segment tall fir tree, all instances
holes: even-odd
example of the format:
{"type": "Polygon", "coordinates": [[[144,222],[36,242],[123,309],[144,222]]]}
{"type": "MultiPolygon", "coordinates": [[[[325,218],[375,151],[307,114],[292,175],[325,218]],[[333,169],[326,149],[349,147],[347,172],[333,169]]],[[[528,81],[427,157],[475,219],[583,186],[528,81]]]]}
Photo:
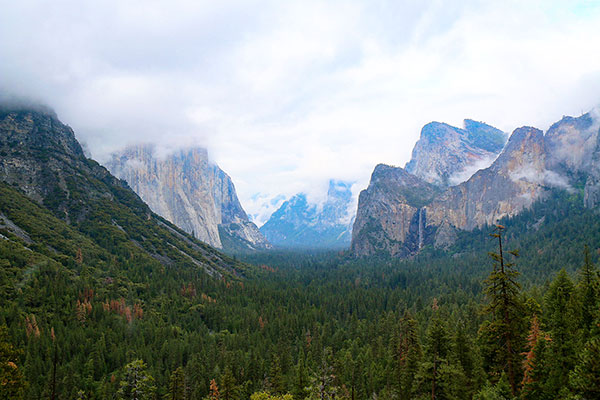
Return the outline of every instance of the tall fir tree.
{"type": "Polygon", "coordinates": [[[562,269],[552,283],[545,296],[545,303],[547,311],[547,324],[551,338],[549,349],[548,368],[549,366],[548,390],[552,393],[556,393],[560,390],[567,387],[569,382],[568,380],[569,372],[574,366],[576,361],[576,335],[577,329],[576,306],[574,295],[574,286],[572,282],[564,269],[562,269]]]}
{"type": "MultiPolygon", "coordinates": [[[[518,378],[521,374],[521,353],[525,328],[523,318],[523,306],[520,296],[520,286],[517,280],[519,273],[515,268],[515,264],[505,257],[502,238],[504,226],[497,224],[491,236],[498,239],[498,252],[490,252],[489,254],[493,261],[493,268],[488,278],[485,282],[485,293],[488,299],[488,304],[485,310],[490,316],[490,321],[480,329],[480,334],[486,336],[483,340],[486,345],[484,349],[487,353],[488,371],[493,377],[506,373],[513,397],[517,395],[518,387],[518,378]]],[[[514,257],[519,256],[517,251],[508,252],[514,257]]]]}

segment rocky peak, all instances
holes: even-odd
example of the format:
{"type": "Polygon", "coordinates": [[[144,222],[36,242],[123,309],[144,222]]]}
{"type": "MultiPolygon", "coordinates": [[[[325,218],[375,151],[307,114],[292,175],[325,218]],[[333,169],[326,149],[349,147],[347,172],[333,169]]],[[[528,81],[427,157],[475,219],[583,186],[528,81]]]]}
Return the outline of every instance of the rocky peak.
{"type": "Polygon", "coordinates": [[[321,204],[311,203],[304,193],[296,194],[282,204],[279,209],[274,212],[269,219],[260,229],[270,242],[278,246],[288,248],[342,248],[349,245],[351,237],[351,226],[353,222],[354,213],[351,187],[352,183],[336,180],[330,180],[327,195],[321,204]]]}
{"type": "Polygon", "coordinates": [[[270,246],[253,223],[249,220],[239,201],[232,181],[228,175],[209,159],[206,149],[197,147],[179,150],[164,157],[158,157],[153,145],[135,145],[113,155],[107,166],[115,175],[125,180],[140,197],[157,213],[189,233],[193,233],[197,238],[218,248],[228,248],[234,250],[266,248],[270,246]]]}
{"type": "Polygon", "coordinates": [[[551,126],[546,133],[545,138],[545,142],[548,153],[548,168],[554,170],[570,174],[583,172],[590,168],[594,151],[598,138],[598,131],[599,125],[589,112],[579,117],[564,117],[559,121],[551,126]]]}
{"type": "Polygon", "coordinates": [[[492,171],[503,171],[504,173],[517,172],[527,169],[537,172],[542,172],[545,168],[545,151],[544,136],[541,130],[531,127],[522,127],[516,129],[510,137],[503,152],[498,157],[491,167],[492,171]]]}
{"type": "Polygon", "coordinates": [[[442,186],[449,186],[468,179],[476,170],[487,167],[501,151],[506,141],[506,135],[501,131],[484,123],[471,120],[464,120],[464,129],[454,127],[445,123],[431,122],[422,128],[421,135],[413,150],[411,159],[406,165],[406,171],[418,176],[428,182],[442,186]]]}

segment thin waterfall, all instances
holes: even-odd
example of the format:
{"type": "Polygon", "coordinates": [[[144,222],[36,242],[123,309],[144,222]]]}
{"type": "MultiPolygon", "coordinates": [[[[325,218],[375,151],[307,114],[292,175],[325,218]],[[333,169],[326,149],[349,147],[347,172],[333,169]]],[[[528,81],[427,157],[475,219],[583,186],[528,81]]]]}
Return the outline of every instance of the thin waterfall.
{"type": "Polygon", "coordinates": [[[420,250],[422,249],[424,240],[423,235],[424,223],[423,214],[425,211],[425,209],[421,207],[418,211],[418,249],[420,250]]]}

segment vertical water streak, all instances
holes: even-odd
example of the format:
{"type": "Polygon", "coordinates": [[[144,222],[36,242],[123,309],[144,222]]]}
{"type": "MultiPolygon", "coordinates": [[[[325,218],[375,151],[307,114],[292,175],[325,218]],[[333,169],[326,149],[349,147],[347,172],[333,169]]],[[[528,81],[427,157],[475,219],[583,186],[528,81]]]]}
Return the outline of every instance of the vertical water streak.
{"type": "Polygon", "coordinates": [[[423,231],[424,225],[423,216],[424,208],[420,208],[418,211],[419,215],[418,216],[418,249],[421,250],[423,246],[423,231]]]}

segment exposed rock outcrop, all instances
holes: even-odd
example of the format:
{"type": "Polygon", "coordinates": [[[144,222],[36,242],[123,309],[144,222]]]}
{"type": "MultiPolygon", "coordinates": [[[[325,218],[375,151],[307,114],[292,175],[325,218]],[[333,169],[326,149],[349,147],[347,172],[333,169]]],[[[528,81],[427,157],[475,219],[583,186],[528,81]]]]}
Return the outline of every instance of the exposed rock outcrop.
{"type": "Polygon", "coordinates": [[[285,248],[346,248],[350,245],[352,224],[354,220],[354,211],[351,188],[351,184],[344,181],[330,180],[327,196],[322,204],[311,204],[304,193],[298,194],[286,201],[273,213],[269,219],[260,229],[265,236],[273,245],[285,248]]]}
{"type": "MultiPolygon", "coordinates": [[[[501,142],[494,139],[491,144],[485,141],[485,134],[472,136],[465,145],[464,138],[477,127],[472,121],[465,121],[465,130],[460,130],[445,124],[433,123],[425,126],[406,170],[394,169],[400,180],[381,179],[381,166],[376,167],[369,188],[361,193],[351,248],[356,255],[369,255],[379,251],[395,256],[412,255],[429,243],[444,248],[455,240],[457,230],[469,230],[491,224],[506,216],[514,216],[537,200],[546,196],[552,188],[571,190],[583,187],[585,207],[594,208],[600,206],[600,149],[598,123],[590,113],[576,118],[566,117],[552,126],[545,135],[540,130],[530,127],[523,127],[515,130],[501,153],[489,167],[478,170],[467,180],[457,185],[444,187],[452,182],[451,178],[461,165],[469,167],[469,157],[498,149],[492,144],[501,142]],[[410,196],[422,193],[424,181],[436,183],[440,189],[430,196],[421,197],[424,201],[417,205],[409,200],[410,196]],[[415,225],[423,234],[415,235],[415,225]],[[410,171],[419,176],[410,175],[410,171]]],[[[500,132],[492,131],[492,135],[501,138],[500,132]]]]}
{"type": "Polygon", "coordinates": [[[270,246],[258,229],[248,218],[239,201],[233,183],[228,175],[210,161],[206,149],[196,148],[181,150],[162,158],[156,156],[153,146],[149,145],[130,146],[119,153],[113,154],[112,158],[107,164],[107,168],[114,174],[127,182],[130,186],[155,212],[199,239],[215,247],[236,250],[269,248],[270,246]]]}
{"type": "Polygon", "coordinates": [[[421,213],[422,208],[431,201],[439,191],[437,187],[412,174],[401,168],[380,164],[375,167],[368,189],[362,191],[359,197],[358,210],[353,229],[351,251],[358,255],[389,254],[393,256],[406,256],[418,251],[419,247],[429,242],[430,232],[425,231],[427,216],[421,213]]]}
{"type": "Polygon", "coordinates": [[[432,122],[422,128],[421,135],[413,150],[411,159],[405,166],[406,171],[415,175],[430,183],[443,186],[448,186],[465,181],[477,170],[489,166],[502,150],[506,141],[506,133],[484,123],[466,119],[464,123],[464,130],[444,123],[432,122]]]}

